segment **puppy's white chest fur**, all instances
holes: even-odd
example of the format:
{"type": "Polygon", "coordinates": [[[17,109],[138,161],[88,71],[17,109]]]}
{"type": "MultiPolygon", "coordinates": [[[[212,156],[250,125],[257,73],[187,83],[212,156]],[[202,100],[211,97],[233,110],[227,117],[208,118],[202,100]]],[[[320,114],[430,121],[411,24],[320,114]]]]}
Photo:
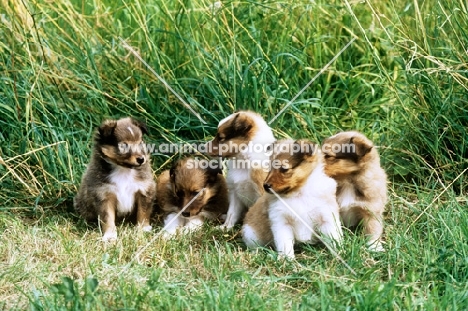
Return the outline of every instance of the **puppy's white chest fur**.
{"type": "Polygon", "coordinates": [[[135,194],[140,190],[144,195],[146,192],[146,183],[141,181],[136,180],[136,171],[128,168],[118,167],[117,166],[111,174],[109,179],[112,185],[111,187],[113,192],[117,198],[117,214],[120,215],[131,213],[135,202],[135,194]]]}
{"type": "Polygon", "coordinates": [[[273,201],[270,207],[269,216],[273,224],[281,224],[275,228],[280,232],[283,228],[282,222],[293,229],[295,241],[306,242],[315,242],[315,236],[311,230],[315,231],[319,227],[326,223],[335,224],[339,222],[338,217],[338,206],[334,199],[334,195],[336,186],[336,182],[324,174],[321,168],[317,168],[311,175],[302,189],[292,196],[284,198],[282,201],[278,200],[273,201]]]}
{"type": "Polygon", "coordinates": [[[235,184],[243,182],[247,180],[250,180],[250,173],[248,169],[246,168],[241,168],[237,167],[238,163],[234,161],[236,160],[229,160],[228,163],[228,167],[229,169],[228,174],[226,178],[228,183],[235,184]]]}
{"type": "Polygon", "coordinates": [[[356,195],[356,191],[355,186],[351,183],[346,182],[341,185],[340,189],[340,193],[338,194],[337,199],[340,209],[345,210],[350,209],[358,205],[360,205],[360,203],[356,195]]]}
{"type": "Polygon", "coordinates": [[[340,213],[343,223],[347,226],[352,226],[357,225],[360,219],[359,214],[356,210],[359,210],[361,207],[366,205],[364,202],[360,201],[356,194],[355,186],[352,183],[346,182],[340,185],[340,192],[337,196],[337,201],[339,205],[340,209],[340,213]]]}

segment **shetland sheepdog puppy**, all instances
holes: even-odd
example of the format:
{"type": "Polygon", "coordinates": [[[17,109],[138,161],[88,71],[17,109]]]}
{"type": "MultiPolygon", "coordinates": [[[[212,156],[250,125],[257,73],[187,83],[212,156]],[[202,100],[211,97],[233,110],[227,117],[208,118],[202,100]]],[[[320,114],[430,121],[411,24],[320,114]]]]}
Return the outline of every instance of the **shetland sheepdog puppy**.
{"type": "Polygon", "coordinates": [[[117,239],[116,220],[128,216],[136,216],[136,220],[139,226],[145,231],[151,231],[150,220],[155,192],[155,185],[150,164],[150,160],[143,142],[143,134],[147,133],[146,125],[131,118],[125,118],[117,120],[106,120],[99,127],[96,134],[91,159],[83,176],[79,190],[74,200],[75,210],[87,221],[99,220],[103,234],[102,241],[117,239]]]}
{"type": "Polygon", "coordinates": [[[322,148],[324,153],[325,173],[337,181],[337,199],[340,209],[341,218],[345,226],[352,227],[361,223],[365,234],[368,239],[369,250],[380,251],[384,250],[380,239],[383,232],[383,214],[387,200],[387,178],[385,172],[380,165],[379,154],[371,141],[361,133],[353,131],[339,133],[326,139],[323,143],[322,148]]]}
{"type": "Polygon", "coordinates": [[[266,150],[275,140],[271,129],[260,115],[250,111],[240,111],[229,116],[219,122],[217,133],[213,140],[207,143],[208,153],[212,156],[218,156],[228,159],[227,164],[228,169],[226,178],[229,191],[229,207],[225,223],[221,227],[224,229],[230,229],[242,218],[246,210],[256,202],[264,193],[263,184],[268,172],[269,162],[269,155],[266,150]]]}
{"type": "MultiPolygon", "coordinates": [[[[210,167],[206,161],[187,157],[176,162],[171,169],[163,172],[157,180],[157,202],[160,208],[165,214],[164,224],[166,233],[170,235],[176,234],[177,230],[183,228],[182,231],[189,232],[200,227],[203,223],[205,219],[216,220],[226,214],[228,207],[228,195],[226,183],[220,166],[210,167]],[[185,207],[181,215],[176,215],[185,207]]],[[[210,166],[214,163],[210,161],[210,166]]]]}
{"type": "Polygon", "coordinates": [[[242,231],[244,241],[248,247],[264,246],[271,242],[280,255],[290,258],[294,258],[294,243],[299,242],[315,243],[320,240],[338,245],[342,238],[342,233],[339,215],[339,209],[336,200],[336,182],[324,173],[323,156],[317,146],[306,140],[282,140],[275,143],[271,161],[271,169],[264,183],[266,194],[251,207],[246,216],[242,231]]]}

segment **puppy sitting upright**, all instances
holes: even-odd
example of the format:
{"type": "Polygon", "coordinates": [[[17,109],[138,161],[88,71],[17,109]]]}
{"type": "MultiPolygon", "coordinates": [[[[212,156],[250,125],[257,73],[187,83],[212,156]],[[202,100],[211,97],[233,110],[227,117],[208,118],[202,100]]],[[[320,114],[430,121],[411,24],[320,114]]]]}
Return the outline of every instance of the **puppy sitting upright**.
{"type": "Polygon", "coordinates": [[[337,200],[340,207],[340,215],[345,226],[354,226],[362,222],[363,228],[368,240],[369,249],[382,252],[383,248],[379,240],[383,231],[383,214],[387,198],[387,184],[386,175],[380,164],[379,155],[372,142],[362,134],[354,131],[338,133],[325,140],[322,148],[325,155],[325,173],[337,181],[337,200]]]}
{"type": "MultiPolygon", "coordinates": [[[[189,157],[176,162],[171,169],[163,172],[158,179],[157,184],[157,201],[159,206],[165,214],[165,218],[164,223],[168,234],[175,234],[179,228],[183,227],[188,231],[198,228],[202,225],[205,219],[215,220],[227,212],[228,206],[228,198],[226,182],[219,167],[208,167],[202,168],[203,160],[198,160],[189,157]],[[187,207],[182,213],[182,217],[177,215],[186,205],[187,207]]],[[[211,160],[210,164],[214,164],[211,160]]]]}
{"type": "Polygon", "coordinates": [[[263,185],[267,193],[253,205],[247,213],[242,231],[244,241],[248,247],[266,246],[273,239],[276,250],[282,255],[294,259],[294,242],[306,242],[313,243],[317,241],[317,235],[321,235],[329,242],[340,243],[342,236],[338,205],[336,201],[336,182],[324,173],[322,155],[319,149],[309,141],[303,140],[294,141],[290,140],[282,140],[274,144],[275,151],[272,156],[271,169],[263,185]]]}
{"type": "Polygon", "coordinates": [[[228,229],[233,227],[241,218],[245,210],[254,204],[260,196],[264,193],[263,182],[268,172],[269,160],[269,155],[266,151],[267,147],[275,141],[272,131],[260,115],[250,111],[240,111],[229,116],[219,122],[217,133],[213,140],[206,144],[211,156],[219,156],[229,159],[227,163],[228,168],[227,177],[226,176],[229,192],[229,207],[225,223],[221,228],[228,229]]]}
{"type": "Polygon", "coordinates": [[[84,218],[90,221],[99,219],[102,226],[103,235],[102,240],[104,241],[117,239],[115,222],[117,218],[136,214],[137,223],[146,231],[151,231],[150,219],[155,191],[155,183],[153,179],[149,158],[143,145],[142,135],[148,132],[144,124],[131,118],[125,118],[118,120],[108,120],[103,122],[96,134],[91,160],[83,177],[79,191],[74,200],[75,210],[84,218]]]}

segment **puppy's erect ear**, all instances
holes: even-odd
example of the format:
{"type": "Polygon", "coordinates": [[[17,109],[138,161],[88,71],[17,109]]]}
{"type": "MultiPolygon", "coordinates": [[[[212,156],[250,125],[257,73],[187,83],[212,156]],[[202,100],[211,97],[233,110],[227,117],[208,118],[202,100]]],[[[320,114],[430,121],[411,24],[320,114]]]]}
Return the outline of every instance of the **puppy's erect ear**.
{"type": "Polygon", "coordinates": [[[212,183],[216,182],[218,174],[223,174],[222,169],[222,165],[219,161],[216,166],[212,166],[210,165],[206,168],[205,172],[207,183],[213,184],[212,183]]]}
{"type": "Polygon", "coordinates": [[[145,123],[142,121],[131,118],[131,122],[136,126],[140,128],[143,134],[148,134],[148,129],[146,123],[145,123]]]}
{"type": "Polygon", "coordinates": [[[310,141],[305,139],[299,139],[301,140],[296,140],[293,144],[293,152],[300,154],[303,158],[307,158],[311,157],[315,154],[316,150],[316,145],[310,141]]]}
{"type": "Polygon", "coordinates": [[[98,129],[99,138],[100,140],[104,140],[114,134],[115,127],[117,126],[117,121],[115,120],[107,120],[103,122],[102,123],[98,129]]]}
{"type": "Polygon", "coordinates": [[[242,113],[237,113],[235,117],[234,117],[232,121],[233,135],[235,137],[243,136],[247,134],[252,128],[253,127],[252,122],[253,121],[249,120],[248,116],[242,113]]]}
{"type": "Polygon", "coordinates": [[[234,127],[238,133],[247,134],[252,128],[252,123],[246,115],[239,113],[238,113],[236,118],[236,122],[235,122],[234,127]]]}
{"type": "Polygon", "coordinates": [[[355,136],[350,139],[349,143],[352,145],[354,144],[355,148],[355,154],[359,157],[361,157],[365,155],[369,152],[370,152],[373,147],[373,145],[371,141],[366,138],[358,136],[355,136]]]}

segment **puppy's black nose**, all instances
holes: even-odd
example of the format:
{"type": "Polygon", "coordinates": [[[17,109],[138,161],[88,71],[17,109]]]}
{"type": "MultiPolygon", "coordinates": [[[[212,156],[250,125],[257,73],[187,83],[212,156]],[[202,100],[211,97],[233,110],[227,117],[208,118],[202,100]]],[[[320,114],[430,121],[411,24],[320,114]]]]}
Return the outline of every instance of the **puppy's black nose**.
{"type": "Polygon", "coordinates": [[[263,185],[264,189],[266,192],[270,192],[271,186],[271,184],[265,183],[263,185]]]}
{"type": "Polygon", "coordinates": [[[141,165],[142,164],[144,163],[145,159],[144,157],[137,157],[136,159],[137,163],[141,165]]]}
{"type": "Polygon", "coordinates": [[[190,212],[188,211],[184,211],[182,214],[182,216],[186,217],[190,217],[190,212]]]}

